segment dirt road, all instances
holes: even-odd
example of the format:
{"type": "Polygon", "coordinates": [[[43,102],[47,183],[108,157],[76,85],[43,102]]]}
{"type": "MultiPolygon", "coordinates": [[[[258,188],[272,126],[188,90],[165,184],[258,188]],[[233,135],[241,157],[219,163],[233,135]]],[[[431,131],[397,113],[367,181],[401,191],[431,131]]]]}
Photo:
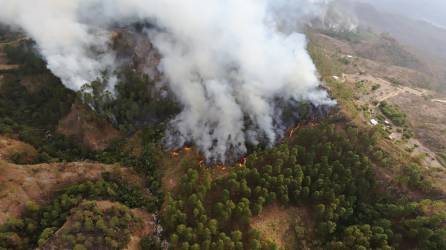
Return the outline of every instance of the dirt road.
{"type": "Polygon", "coordinates": [[[404,90],[399,88],[389,93],[387,93],[384,95],[378,96],[377,99],[378,102],[382,102],[387,100],[393,97],[397,96],[402,93],[404,92],[404,90]]]}

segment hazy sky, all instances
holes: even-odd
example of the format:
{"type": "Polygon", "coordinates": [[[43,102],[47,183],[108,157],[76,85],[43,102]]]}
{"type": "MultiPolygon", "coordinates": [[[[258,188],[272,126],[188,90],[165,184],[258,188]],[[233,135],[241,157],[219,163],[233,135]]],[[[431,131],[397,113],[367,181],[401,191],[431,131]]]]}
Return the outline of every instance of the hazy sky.
{"type": "Polygon", "coordinates": [[[446,0],[364,0],[367,2],[371,3],[376,6],[383,10],[396,13],[403,14],[410,17],[420,19],[424,19],[441,26],[446,26],[446,0]]]}

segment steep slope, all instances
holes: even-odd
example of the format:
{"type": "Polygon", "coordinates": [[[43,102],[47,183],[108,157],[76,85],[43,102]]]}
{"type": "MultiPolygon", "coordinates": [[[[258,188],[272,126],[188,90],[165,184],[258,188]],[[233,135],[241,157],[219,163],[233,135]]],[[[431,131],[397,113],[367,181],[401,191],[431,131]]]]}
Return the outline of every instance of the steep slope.
{"type": "Polygon", "coordinates": [[[90,149],[96,151],[100,151],[109,147],[113,141],[119,140],[122,136],[121,133],[105,120],[98,117],[99,116],[87,107],[80,103],[77,102],[72,105],[70,112],[58,122],[56,132],[65,136],[80,144],[85,146],[90,149]]]}
{"type": "Polygon", "coordinates": [[[121,176],[133,183],[143,187],[143,183],[136,173],[127,168],[122,167],[118,165],[111,165],[96,163],[79,162],[65,163],[55,163],[31,165],[19,165],[0,160],[0,224],[5,223],[8,218],[19,216],[25,207],[27,203],[31,201],[39,203],[43,203],[52,197],[53,193],[62,188],[72,184],[88,180],[94,180],[99,178],[105,173],[112,173],[115,175],[121,176]]]}
{"type": "Polygon", "coordinates": [[[361,24],[371,27],[378,32],[384,32],[390,34],[401,42],[411,46],[417,49],[421,52],[427,53],[428,57],[446,60],[446,53],[444,50],[444,45],[446,42],[446,30],[425,21],[411,19],[407,17],[389,13],[384,13],[379,11],[375,8],[372,5],[358,2],[355,6],[358,18],[361,24]]]}
{"type": "Polygon", "coordinates": [[[45,250],[54,250],[66,248],[79,248],[82,246],[87,249],[126,249],[131,250],[138,249],[141,237],[153,233],[155,229],[152,215],[141,209],[131,209],[117,202],[105,201],[84,201],[77,207],[72,209],[69,216],[63,226],[56,231],[46,242],[41,241],[38,249],[45,250]],[[82,237],[75,237],[81,233],[82,237]]]}
{"type": "Polygon", "coordinates": [[[379,11],[371,5],[364,3],[354,2],[355,9],[360,25],[371,28],[376,32],[389,34],[401,43],[407,46],[424,62],[425,66],[423,71],[433,77],[430,84],[437,90],[445,91],[446,73],[446,50],[444,50],[444,44],[446,44],[446,29],[441,27],[435,26],[428,22],[419,20],[412,19],[408,17],[379,11]]]}
{"type": "MultiPolygon", "coordinates": [[[[425,67],[410,68],[394,65],[401,57],[397,54],[361,53],[363,44],[379,44],[379,36],[372,33],[353,32],[349,35],[359,37],[354,42],[336,34],[321,34],[317,32],[310,35],[311,39],[310,48],[313,52],[313,57],[317,63],[323,78],[328,82],[329,88],[341,104],[341,110],[360,127],[375,127],[385,136],[382,144],[383,150],[398,158],[402,167],[396,167],[386,173],[380,173],[381,177],[392,176],[406,183],[409,175],[413,179],[433,181],[433,184],[419,185],[418,188],[427,189],[432,185],[441,193],[446,191],[444,183],[446,176],[443,149],[446,144],[442,135],[445,114],[444,105],[435,100],[444,100],[443,94],[426,88],[426,84],[422,84],[423,80],[427,81],[433,78],[424,72],[425,67]],[[404,122],[392,123],[392,115],[404,116],[404,122]],[[383,103],[389,103],[393,111],[384,113],[382,107],[383,103]],[[412,163],[418,164],[421,170],[414,170],[417,168],[408,168],[412,163]]],[[[411,55],[407,47],[400,46],[399,50],[411,55]]],[[[415,61],[426,65],[423,61],[415,57],[415,61]]],[[[422,195],[413,193],[414,197],[422,197],[422,195]]],[[[392,46],[398,46],[397,42],[392,46]]]]}

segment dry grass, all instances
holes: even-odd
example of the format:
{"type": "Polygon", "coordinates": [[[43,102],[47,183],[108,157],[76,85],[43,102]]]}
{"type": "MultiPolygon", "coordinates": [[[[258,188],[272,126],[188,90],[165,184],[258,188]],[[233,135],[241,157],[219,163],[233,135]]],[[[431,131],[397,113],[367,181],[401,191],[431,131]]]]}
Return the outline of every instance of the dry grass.
{"type": "Polygon", "coordinates": [[[252,218],[251,225],[255,230],[259,231],[264,240],[275,242],[279,248],[287,250],[290,249],[311,249],[311,242],[314,237],[314,223],[309,212],[306,208],[292,207],[287,208],[274,204],[265,208],[260,215],[252,218]],[[300,227],[305,232],[297,238],[295,228],[296,226],[300,227]]]}
{"type": "Polygon", "coordinates": [[[97,117],[97,115],[86,107],[78,103],[74,103],[69,114],[59,121],[57,132],[75,140],[93,150],[104,150],[114,141],[122,137],[120,132],[114,128],[106,121],[97,117]]]}
{"type": "Polygon", "coordinates": [[[430,216],[438,214],[445,214],[446,212],[446,202],[444,201],[440,201],[424,200],[420,202],[421,204],[421,209],[425,215],[430,216]]]}
{"type": "MultiPolygon", "coordinates": [[[[184,147],[182,149],[165,153],[163,153],[159,161],[162,168],[163,173],[162,184],[164,191],[170,192],[174,191],[178,183],[181,178],[185,173],[187,169],[192,168],[198,168],[196,167],[206,168],[209,172],[213,180],[223,178],[227,176],[235,166],[218,164],[216,165],[207,165],[201,153],[195,148],[184,147]]],[[[244,167],[237,164],[236,167],[244,167]]]]}
{"type": "Polygon", "coordinates": [[[127,139],[125,144],[123,147],[123,151],[135,157],[141,157],[144,151],[143,144],[143,140],[142,135],[143,137],[143,133],[142,131],[138,131],[132,135],[129,139],[127,139]]]}
{"type": "Polygon", "coordinates": [[[103,173],[108,172],[119,175],[135,185],[143,186],[143,180],[135,173],[129,169],[121,167],[117,165],[109,165],[103,164],[82,162],[41,164],[33,165],[17,165],[0,160],[0,224],[3,224],[9,217],[18,217],[26,204],[30,201],[34,201],[38,203],[43,203],[47,201],[55,191],[68,185],[80,182],[80,181],[98,179],[103,173]]]}
{"type": "Polygon", "coordinates": [[[0,135],[0,160],[3,160],[8,161],[16,154],[21,153],[25,155],[30,159],[34,158],[37,154],[37,152],[34,147],[30,145],[14,139],[4,136],[0,135]]]}
{"type": "Polygon", "coordinates": [[[446,135],[444,132],[446,129],[446,104],[437,102],[433,102],[430,98],[425,98],[422,96],[418,96],[406,91],[406,92],[394,97],[390,99],[390,102],[397,105],[403,112],[407,114],[407,117],[417,136],[422,142],[425,145],[436,152],[444,152],[446,149],[446,135]]]}
{"type": "Polygon", "coordinates": [[[176,188],[178,183],[188,168],[196,167],[196,166],[200,165],[202,158],[198,151],[192,148],[183,148],[183,149],[166,153],[164,157],[160,160],[160,164],[162,168],[163,173],[162,184],[164,191],[171,192],[176,188]]]}
{"type": "MultiPolygon", "coordinates": [[[[156,223],[152,214],[149,214],[147,211],[137,208],[131,210],[132,214],[141,221],[142,225],[132,229],[130,240],[128,244],[123,250],[140,250],[140,244],[141,238],[147,235],[154,233],[155,229],[156,223]]],[[[113,207],[120,206],[120,203],[104,200],[101,201],[95,201],[96,205],[100,210],[104,211],[109,209],[113,207]]]]}

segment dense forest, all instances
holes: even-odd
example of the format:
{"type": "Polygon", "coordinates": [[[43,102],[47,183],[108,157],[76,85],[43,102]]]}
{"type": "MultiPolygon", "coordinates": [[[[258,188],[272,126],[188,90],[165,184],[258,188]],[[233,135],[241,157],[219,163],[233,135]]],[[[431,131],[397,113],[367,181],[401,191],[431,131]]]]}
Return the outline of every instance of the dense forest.
{"type": "MultiPolygon", "coordinates": [[[[354,128],[337,128],[333,125],[319,125],[300,129],[290,143],[279,145],[271,149],[253,153],[247,158],[247,164],[234,169],[228,176],[213,181],[208,170],[202,168],[188,169],[177,194],[167,198],[168,204],[162,218],[173,249],[277,249],[272,242],[264,242],[250,226],[250,217],[260,215],[264,207],[273,203],[279,203],[285,206],[310,206],[314,212],[313,216],[317,223],[317,238],[313,239],[313,248],[321,249],[407,249],[407,241],[419,249],[444,249],[446,245],[446,229],[442,226],[446,218],[444,213],[428,216],[422,213],[420,203],[394,197],[379,189],[372,169],[373,163],[382,161],[373,141],[373,134],[362,132],[354,128]],[[377,156],[369,159],[369,155],[377,156]]],[[[295,233],[303,234],[302,230],[295,233]]]]}

